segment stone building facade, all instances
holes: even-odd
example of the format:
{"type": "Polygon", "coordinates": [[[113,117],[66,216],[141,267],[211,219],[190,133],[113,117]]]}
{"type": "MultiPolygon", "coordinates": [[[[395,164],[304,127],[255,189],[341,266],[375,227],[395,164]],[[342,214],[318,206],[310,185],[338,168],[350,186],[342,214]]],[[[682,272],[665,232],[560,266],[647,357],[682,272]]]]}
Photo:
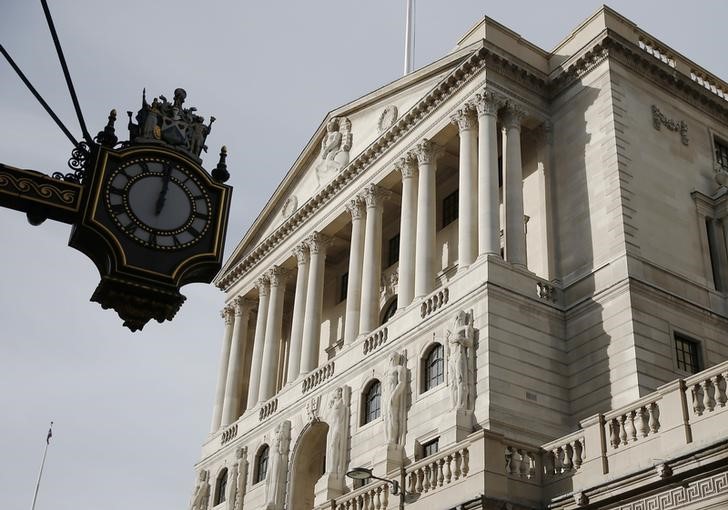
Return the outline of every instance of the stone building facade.
{"type": "Polygon", "coordinates": [[[226,293],[222,354],[210,436],[204,441],[192,509],[285,509],[490,508],[728,508],[728,410],[725,403],[728,360],[728,85],[604,6],[548,53],[487,17],[475,25],[445,57],[330,113],[229,259],[215,283],[226,293]],[[357,467],[370,468],[375,476],[400,481],[404,494],[387,481],[350,479],[345,473],[357,467]]]}

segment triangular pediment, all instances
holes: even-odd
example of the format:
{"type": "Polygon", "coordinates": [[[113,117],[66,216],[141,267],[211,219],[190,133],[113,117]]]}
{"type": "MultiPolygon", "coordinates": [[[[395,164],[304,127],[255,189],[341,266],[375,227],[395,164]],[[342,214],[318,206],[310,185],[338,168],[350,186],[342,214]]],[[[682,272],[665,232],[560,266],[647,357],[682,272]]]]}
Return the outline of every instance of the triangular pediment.
{"type": "Polygon", "coordinates": [[[235,249],[221,271],[221,275],[243,258],[256,246],[283,224],[286,220],[309,201],[349,163],[386,133],[396,120],[415,107],[465,60],[477,49],[471,47],[452,53],[444,58],[399,79],[330,112],[326,115],[292,167],[246,234],[235,249]]]}

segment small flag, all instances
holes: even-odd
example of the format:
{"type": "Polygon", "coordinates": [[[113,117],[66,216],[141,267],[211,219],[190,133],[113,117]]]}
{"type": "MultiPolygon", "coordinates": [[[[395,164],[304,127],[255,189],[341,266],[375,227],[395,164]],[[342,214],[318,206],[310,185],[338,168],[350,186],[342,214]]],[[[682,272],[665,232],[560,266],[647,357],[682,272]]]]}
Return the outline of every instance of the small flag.
{"type": "Polygon", "coordinates": [[[51,422],[50,425],[47,435],[46,441],[48,445],[52,435],[52,428],[53,422],[51,422]]]}

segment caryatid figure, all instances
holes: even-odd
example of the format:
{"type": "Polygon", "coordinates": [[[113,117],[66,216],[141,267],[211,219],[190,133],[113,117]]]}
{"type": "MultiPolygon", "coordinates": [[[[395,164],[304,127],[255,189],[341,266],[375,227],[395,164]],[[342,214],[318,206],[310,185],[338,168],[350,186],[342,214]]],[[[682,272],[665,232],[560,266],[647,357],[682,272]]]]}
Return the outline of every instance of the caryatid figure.
{"type": "Polygon", "coordinates": [[[280,510],[283,506],[286,477],[291,437],[291,422],[287,420],[277,426],[274,446],[267,475],[266,486],[266,510],[280,510]]]}
{"type": "Polygon", "coordinates": [[[346,470],[347,441],[348,433],[348,404],[344,397],[344,389],[341,387],[335,389],[328,406],[326,418],[329,425],[329,429],[327,441],[328,446],[326,456],[326,473],[334,476],[343,480],[346,470]]]}
{"type": "Polygon", "coordinates": [[[452,320],[446,335],[449,353],[448,362],[448,374],[452,408],[458,410],[471,410],[474,398],[473,391],[473,365],[474,361],[473,350],[474,331],[472,314],[464,311],[459,311],[452,320]]]}
{"type": "Polygon", "coordinates": [[[395,352],[391,354],[385,377],[385,400],[384,411],[385,437],[388,444],[400,446],[404,446],[404,442],[406,433],[406,401],[408,389],[407,373],[404,363],[403,356],[395,352]]]}
{"type": "Polygon", "coordinates": [[[208,480],[209,474],[206,470],[200,471],[198,482],[190,506],[191,510],[207,510],[210,496],[210,485],[208,480]]]}

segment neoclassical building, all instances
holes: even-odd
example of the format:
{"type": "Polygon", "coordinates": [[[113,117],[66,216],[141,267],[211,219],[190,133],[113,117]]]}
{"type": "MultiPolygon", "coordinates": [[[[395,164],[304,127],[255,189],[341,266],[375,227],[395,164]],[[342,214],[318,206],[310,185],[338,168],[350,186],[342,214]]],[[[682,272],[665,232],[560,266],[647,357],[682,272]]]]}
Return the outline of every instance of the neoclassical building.
{"type": "Polygon", "coordinates": [[[350,510],[405,508],[419,509],[728,508],[728,251],[728,85],[605,6],[547,52],[487,17],[476,24],[448,55],[330,113],[234,251],[215,282],[226,294],[221,359],[210,433],[203,444],[191,509],[350,510]],[[370,469],[373,476],[347,477],[354,468],[370,469]]]}

